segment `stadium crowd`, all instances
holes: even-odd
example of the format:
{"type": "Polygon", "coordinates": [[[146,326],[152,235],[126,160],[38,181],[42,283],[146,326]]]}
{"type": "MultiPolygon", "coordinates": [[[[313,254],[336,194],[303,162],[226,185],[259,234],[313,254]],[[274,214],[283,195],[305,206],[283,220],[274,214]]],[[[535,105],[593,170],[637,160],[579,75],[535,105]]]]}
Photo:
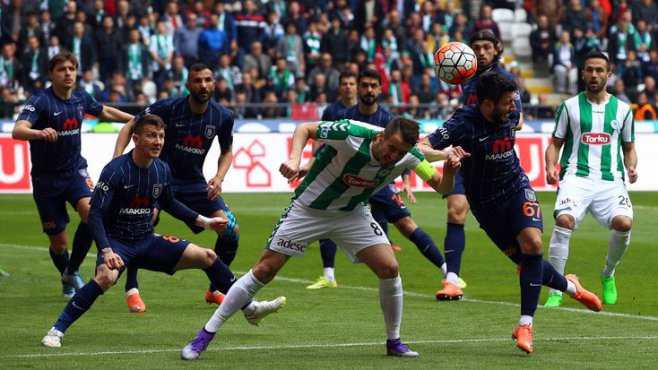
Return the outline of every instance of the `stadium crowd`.
{"type": "MultiPolygon", "coordinates": [[[[243,1],[49,0],[3,0],[0,15],[1,34],[0,79],[0,117],[13,115],[15,106],[47,83],[47,59],[63,48],[71,50],[79,59],[80,86],[101,101],[110,104],[133,103],[142,106],[159,99],[186,94],[184,83],[191,62],[200,60],[216,68],[216,100],[233,108],[240,118],[266,118],[288,116],[305,103],[314,103],[321,107],[336,98],[340,71],[351,70],[355,73],[365,66],[376,68],[382,76],[384,103],[390,106],[403,105],[406,113],[418,118],[443,117],[453,110],[461,90],[437,80],[433,68],[433,51],[449,40],[466,42],[473,31],[489,28],[499,35],[498,26],[491,16],[495,7],[515,7],[515,2],[468,0],[327,0],[319,1],[247,0],[243,1]],[[257,103],[270,103],[266,109],[258,107],[257,103]]],[[[556,92],[574,93],[578,83],[578,67],[587,51],[596,47],[607,49],[614,61],[618,77],[611,88],[620,97],[639,104],[642,115],[655,119],[656,83],[658,76],[658,50],[654,44],[657,9],[653,0],[569,0],[525,0],[528,19],[536,28],[529,36],[535,63],[548,63],[556,78],[556,92]]],[[[521,70],[510,64],[522,87],[521,70]]],[[[522,98],[527,104],[530,94],[523,89],[522,98]]]]}

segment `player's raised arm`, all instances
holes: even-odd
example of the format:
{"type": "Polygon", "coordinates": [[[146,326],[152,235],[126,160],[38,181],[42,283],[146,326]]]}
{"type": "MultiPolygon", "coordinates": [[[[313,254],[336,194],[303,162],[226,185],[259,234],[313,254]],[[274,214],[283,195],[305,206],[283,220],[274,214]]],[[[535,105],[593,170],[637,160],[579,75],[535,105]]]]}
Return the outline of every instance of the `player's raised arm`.
{"type": "Polygon", "coordinates": [[[44,140],[50,142],[56,142],[58,135],[56,130],[52,128],[45,128],[41,130],[32,129],[32,122],[25,120],[18,120],[15,124],[12,133],[12,137],[17,140],[44,140]]]}
{"type": "Polygon", "coordinates": [[[128,145],[131,139],[135,119],[134,118],[130,120],[120,129],[115,146],[113,157],[115,158],[123,154],[124,150],[128,145]]]}
{"type": "Polygon", "coordinates": [[[105,121],[126,123],[133,119],[133,115],[129,114],[111,106],[103,105],[103,109],[99,115],[99,118],[105,121]]]}
{"type": "Polygon", "coordinates": [[[97,245],[98,250],[104,253],[108,250],[112,249],[108,238],[104,224],[104,220],[106,215],[110,210],[113,197],[116,186],[121,175],[107,166],[103,170],[94,190],[91,201],[88,219],[88,223],[90,231],[97,245]]]}
{"type": "Polygon", "coordinates": [[[290,158],[289,160],[281,164],[280,169],[281,174],[290,181],[291,181],[298,177],[300,169],[300,163],[303,150],[309,138],[314,140],[317,136],[317,132],[320,125],[319,123],[303,123],[296,126],[293,136],[290,158]]]}

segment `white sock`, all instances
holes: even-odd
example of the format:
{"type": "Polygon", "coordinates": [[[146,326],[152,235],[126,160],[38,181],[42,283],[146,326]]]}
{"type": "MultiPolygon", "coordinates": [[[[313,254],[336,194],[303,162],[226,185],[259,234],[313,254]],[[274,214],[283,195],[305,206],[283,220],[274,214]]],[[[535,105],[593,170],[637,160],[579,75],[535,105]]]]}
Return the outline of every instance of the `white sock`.
{"type": "Polygon", "coordinates": [[[388,339],[396,339],[400,338],[400,327],[402,318],[403,304],[403,290],[400,275],[395,278],[389,279],[381,279],[379,284],[380,302],[384,317],[388,339]]]}
{"type": "Polygon", "coordinates": [[[441,270],[443,274],[444,278],[445,278],[448,273],[447,270],[447,264],[444,262],[441,266],[441,270]]]}
{"type": "Polygon", "coordinates": [[[616,267],[619,264],[622,257],[628,248],[630,240],[631,231],[623,232],[613,230],[609,238],[608,250],[608,254],[606,258],[606,264],[603,273],[603,277],[609,277],[614,275],[616,267]]]}
{"type": "Polygon", "coordinates": [[[139,292],[137,288],[133,288],[129,289],[129,290],[125,292],[125,296],[127,297],[134,294],[138,294],[139,292]]]}
{"type": "MultiPolygon", "coordinates": [[[[570,229],[558,226],[555,226],[551,235],[549,253],[549,261],[554,268],[561,274],[564,275],[566,263],[569,255],[569,242],[572,232],[570,229]]],[[[551,289],[551,293],[559,291],[551,289]]]]}
{"type": "Polygon", "coordinates": [[[459,280],[459,276],[455,273],[453,272],[448,272],[446,276],[446,280],[451,283],[457,285],[459,280]]]}
{"type": "Polygon", "coordinates": [[[212,333],[217,332],[222,325],[235,313],[251,301],[256,292],[265,285],[257,280],[254,276],[251,270],[235,282],[226,294],[222,303],[213,314],[205,326],[205,330],[212,333]]]}
{"type": "MultiPolygon", "coordinates": [[[[567,281],[567,286],[566,293],[573,297],[578,292],[574,283],[568,280],[567,281]]],[[[558,292],[561,294],[563,292],[555,291],[558,292]]]]}
{"type": "Polygon", "coordinates": [[[335,277],[334,273],[335,269],[331,267],[327,267],[323,268],[323,271],[325,279],[329,281],[335,281],[335,277]]]}
{"type": "Polygon", "coordinates": [[[533,321],[533,316],[525,315],[521,315],[519,322],[519,325],[531,325],[532,327],[533,321]]]}

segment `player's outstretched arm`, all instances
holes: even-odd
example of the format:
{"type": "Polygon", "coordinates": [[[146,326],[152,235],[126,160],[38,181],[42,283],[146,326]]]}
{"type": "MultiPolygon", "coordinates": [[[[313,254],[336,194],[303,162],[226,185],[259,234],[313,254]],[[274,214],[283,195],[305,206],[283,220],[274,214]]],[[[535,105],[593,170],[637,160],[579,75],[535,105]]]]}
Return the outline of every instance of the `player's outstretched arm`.
{"type": "Polygon", "coordinates": [[[281,164],[280,169],[281,174],[290,181],[293,180],[299,176],[300,168],[300,163],[303,149],[309,139],[315,139],[319,124],[320,123],[304,123],[297,126],[293,134],[293,138],[291,152],[289,160],[281,164]]]}
{"type": "Polygon", "coordinates": [[[442,161],[448,158],[449,152],[445,149],[443,150],[433,149],[430,143],[428,138],[424,138],[416,145],[426,159],[430,162],[442,161]]]}
{"type": "Polygon", "coordinates": [[[113,154],[113,159],[123,154],[124,150],[128,146],[132,132],[134,124],[134,118],[126,123],[120,130],[115,145],[114,153],[113,154]]]}
{"type": "Polygon", "coordinates": [[[550,142],[547,148],[545,153],[546,171],[546,179],[548,184],[554,185],[558,183],[559,179],[559,171],[557,167],[557,163],[561,147],[563,146],[564,140],[556,137],[552,137],[550,142]]]}
{"type": "Polygon", "coordinates": [[[635,144],[632,142],[622,142],[622,149],[624,156],[624,165],[626,168],[628,175],[629,181],[631,184],[636,182],[638,177],[637,168],[638,157],[635,148],[635,144]]]}
{"type": "Polygon", "coordinates": [[[99,116],[99,118],[105,121],[126,123],[133,119],[133,115],[129,114],[111,106],[103,105],[103,109],[99,116]]]}
{"type": "Polygon", "coordinates": [[[17,140],[44,140],[50,142],[55,142],[58,136],[57,131],[52,128],[47,128],[40,130],[32,129],[32,122],[25,120],[18,120],[15,124],[12,133],[12,137],[17,140]]]}

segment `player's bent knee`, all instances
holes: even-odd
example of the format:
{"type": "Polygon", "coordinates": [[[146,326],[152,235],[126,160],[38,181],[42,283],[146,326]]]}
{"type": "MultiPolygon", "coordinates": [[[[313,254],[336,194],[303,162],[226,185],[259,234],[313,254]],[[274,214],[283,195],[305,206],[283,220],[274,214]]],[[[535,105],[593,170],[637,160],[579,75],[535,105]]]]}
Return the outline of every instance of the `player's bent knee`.
{"type": "Polygon", "coordinates": [[[205,249],[204,252],[204,259],[206,266],[211,266],[216,260],[217,259],[217,255],[213,250],[209,249],[205,249]]]}
{"type": "Polygon", "coordinates": [[[569,229],[570,230],[574,230],[575,226],[575,220],[572,215],[564,214],[560,214],[556,219],[556,226],[558,226],[569,229]]]}
{"type": "Polygon", "coordinates": [[[399,273],[399,266],[397,262],[390,262],[384,264],[377,269],[377,276],[381,279],[389,279],[397,277],[399,273]]]}
{"type": "Polygon", "coordinates": [[[632,221],[633,220],[628,217],[624,216],[618,216],[614,218],[613,219],[611,225],[612,229],[613,229],[620,232],[627,232],[631,230],[632,226],[632,221]]]}
{"type": "Polygon", "coordinates": [[[468,204],[465,202],[458,201],[448,205],[448,209],[447,216],[449,223],[460,224],[464,224],[468,213],[468,204]]]}
{"type": "Polygon", "coordinates": [[[542,253],[542,241],[540,237],[535,237],[533,236],[523,241],[521,245],[521,249],[523,254],[533,255],[537,255],[542,253]]]}
{"type": "Polygon", "coordinates": [[[93,279],[101,288],[103,291],[107,291],[109,289],[115,284],[116,280],[116,274],[111,270],[105,266],[99,266],[96,276],[93,279]]]}
{"type": "Polygon", "coordinates": [[[265,262],[260,262],[252,268],[252,273],[257,280],[264,284],[269,283],[275,276],[278,271],[275,267],[265,262]]]}

